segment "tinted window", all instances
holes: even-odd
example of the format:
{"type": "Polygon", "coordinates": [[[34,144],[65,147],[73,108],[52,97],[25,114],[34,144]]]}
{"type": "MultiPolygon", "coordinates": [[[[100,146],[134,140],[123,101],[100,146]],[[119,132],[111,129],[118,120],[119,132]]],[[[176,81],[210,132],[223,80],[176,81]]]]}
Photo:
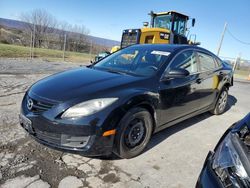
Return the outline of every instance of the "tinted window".
{"type": "Polygon", "coordinates": [[[158,15],[160,16],[156,16],[154,19],[154,27],[165,28],[169,29],[170,31],[172,23],[172,19],[170,15],[158,15]]]}
{"type": "Polygon", "coordinates": [[[191,51],[186,51],[182,53],[177,56],[171,64],[170,67],[171,69],[178,68],[182,68],[187,70],[191,73],[190,74],[198,72],[198,66],[197,64],[195,52],[191,51]]]}
{"type": "Polygon", "coordinates": [[[175,19],[173,31],[174,31],[174,33],[182,35],[185,35],[185,31],[186,25],[185,27],[186,20],[182,18],[176,17],[175,19]]]}
{"type": "Polygon", "coordinates": [[[217,64],[218,67],[222,66],[222,61],[220,59],[216,58],[215,60],[217,64]]]}
{"type": "Polygon", "coordinates": [[[216,65],[214,60],[213,57],[210,56],[205,54],[201,53],[198,52],[198,55],[201,66],[201,71],[207,71],[212,70],[216,68],[216,65]]]}

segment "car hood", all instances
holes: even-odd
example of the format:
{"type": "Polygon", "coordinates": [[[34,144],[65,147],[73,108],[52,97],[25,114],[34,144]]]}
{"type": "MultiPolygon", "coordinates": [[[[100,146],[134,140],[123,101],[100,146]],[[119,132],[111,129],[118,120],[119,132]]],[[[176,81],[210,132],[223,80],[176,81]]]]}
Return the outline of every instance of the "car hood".
{"type": "Polygon", "coordinates": [[[103,93],[108,90],[115,87],[121,87],[129,83],[138,81],[144,78],[128,75],[113,73],[108,72],[89,68],[80,68],[74,69],[59,73],[45,78],[37,82],[31,87],[29,91],[29,95],[37,96],[44,99],[62,102],[72,99],[82,97],[87,98],[91,98],[97,95],[102,92],[103,93]]]}

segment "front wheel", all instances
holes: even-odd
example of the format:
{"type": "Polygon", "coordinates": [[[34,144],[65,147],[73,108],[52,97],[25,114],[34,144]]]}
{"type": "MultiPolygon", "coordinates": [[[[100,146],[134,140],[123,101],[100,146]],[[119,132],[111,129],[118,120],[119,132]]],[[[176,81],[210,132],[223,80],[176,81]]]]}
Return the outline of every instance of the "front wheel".
{"type": "Polygon", "coordinates": [[[153,125],[153,122],[151,114],[145,109],[141,108],[134,108],[130,110],[129,110],[122,119],[119,125],[118,130],[115,141],[115,152],[119,157],[124,158],[131,158],[136,156],[140,154],[145,148],[149,141],[151,137],[153,125]]]}
{"type": "Polygon", "coordinates": [[[228,98],[228,89],[225,87],[223,87],[218,99],[215,107],[211,112],[212,114],[219,115],[225,112],[227,104],[228,98]]]}

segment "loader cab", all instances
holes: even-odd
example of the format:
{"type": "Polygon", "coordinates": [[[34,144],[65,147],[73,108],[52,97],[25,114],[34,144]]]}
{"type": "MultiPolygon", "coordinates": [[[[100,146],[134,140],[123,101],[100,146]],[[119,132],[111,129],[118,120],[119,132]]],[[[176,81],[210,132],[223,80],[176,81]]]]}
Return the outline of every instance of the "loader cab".
{"type": "MultiPolygon", "coordinates": [[[[123,48],[135,44],[196,44],[187,39],[187,23],[190,18],[186,15],[182,14],[175,11],[164,12],[158,13],[154,13],[152,10],[149,14],[151,17],[151,22],[149,27],[148,22],[144,22],[142,28],[136,29],[129,29],[123,30],[121,42],[121,48],[123,48]]],[[[194,26],[195,20],[194,18],[192,21],[192,26],[194,26]]]]}
{"type": "Polygon", "coordinates": [[[175,34],[185,36],[186,34],[187,26],[187,22],[189,19],[189,17],[183,14],[178,13],[178,12],[171,11],[169,12],[157,13],[151,12],[151,27],[154,28],[160,28],[167,29],[171,31],[175,34]]]}
{"type": "MultiPolygon", "coordinates": [[[[151,28],[160,28],[169,30],[170,34],[170,39],[169,43],[178,44],[188,44],[188,41],[186,36],[187,28],[187,23],[189,19],[189,17],[185,15],[174,11],[158,13],[155,13],[151,11],[150,16],[151,14],[151,28]]],[[[192,22],[192,26],[194,26],[195,21],[193,18],[192,22]]]]}

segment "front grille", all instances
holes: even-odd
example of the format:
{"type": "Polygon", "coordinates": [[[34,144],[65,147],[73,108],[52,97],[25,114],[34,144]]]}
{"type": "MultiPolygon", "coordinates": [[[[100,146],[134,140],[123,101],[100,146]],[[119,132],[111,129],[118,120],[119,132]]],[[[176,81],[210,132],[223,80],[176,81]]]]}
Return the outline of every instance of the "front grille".
{"type": "Polygon", "coordinates": [[[26,103],[26,105],[29,111],[30,111],[37,115],[42,113],[43,112],[48,110],[52,108],[55,104],[55,103],[40,101],[34,99],[29,97],[30,96],[27,96],[26,103]],[[32,105],[31,109],[28,108],[28,100],[32,100],[32,105]]]}
{"type": "Polygon", "coordinates": [[[35,133],[37,138],[41,140],[46,141],[46,142],[58,145],[62,144],[61,143],[61,134],[51,133],[43,131],[41,131],[37,129],[35,129],[35,133]]]}
{"type": "Polygon", "coordinates": [[[140,32],[141,33],[139,29],[135,29],[131,30],[124,30],[123,32],[121,44],[121,48],[122,48],[135,44],[139,43],[140,36],[140,32]]]}
{"type": "Polygon", "coordinates": [[[68,147],[75,148],[82,148],[86,146],[90,138],[90,136],[73,136],[64,134],[60,134],[43,131],[41,131],[37,129],[34,130],[36,136],[38,139],[46,142],[51,144],[55,144],[55,145],[68,147]]]}

